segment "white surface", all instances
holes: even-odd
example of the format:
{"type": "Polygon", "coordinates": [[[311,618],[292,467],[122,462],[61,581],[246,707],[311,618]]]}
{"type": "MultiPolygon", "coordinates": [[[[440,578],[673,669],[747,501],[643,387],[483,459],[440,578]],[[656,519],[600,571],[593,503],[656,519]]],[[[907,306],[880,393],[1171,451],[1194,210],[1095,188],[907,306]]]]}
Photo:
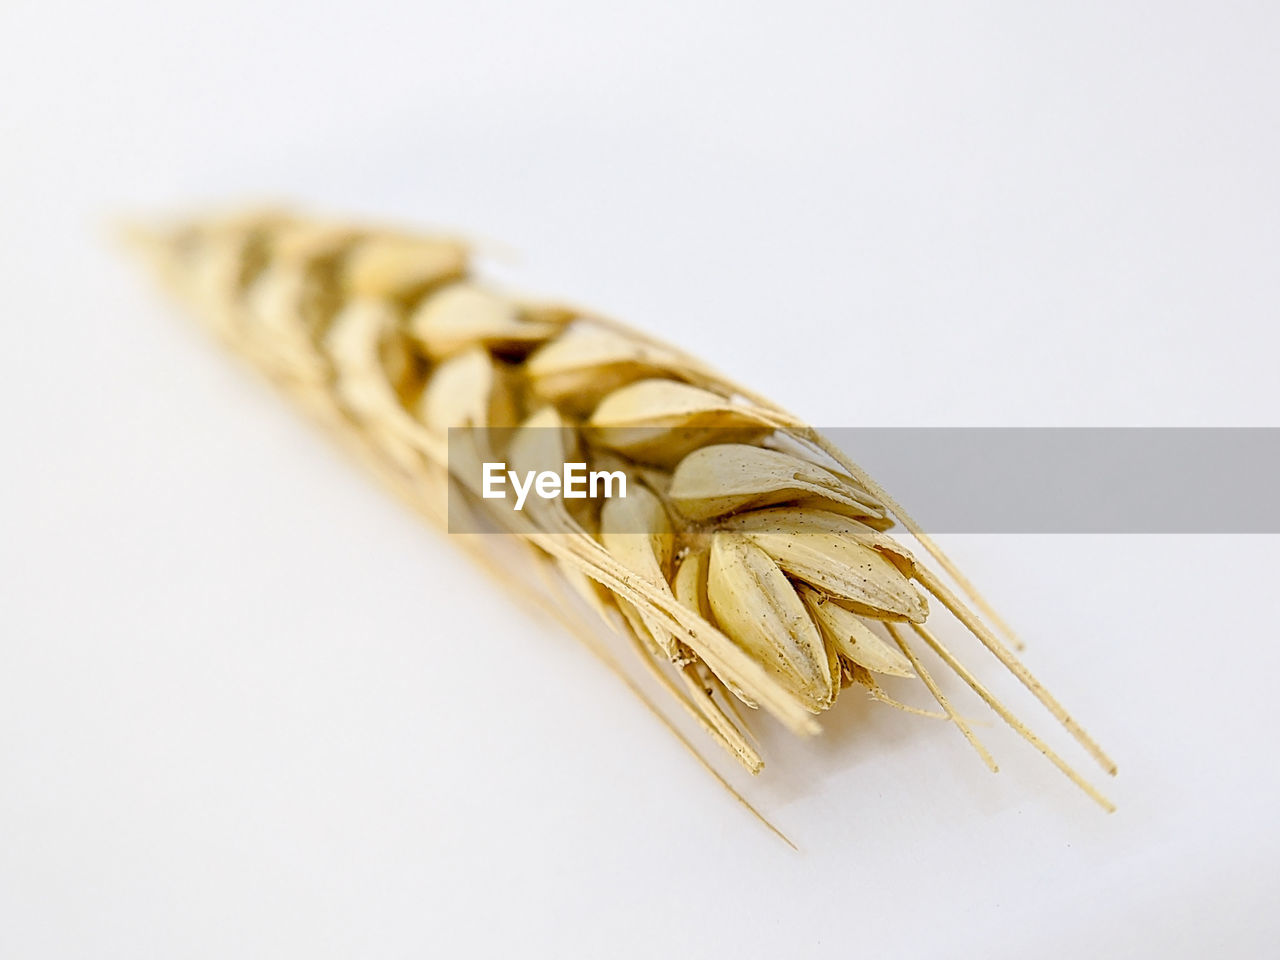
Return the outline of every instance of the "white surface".
{"type": "Polygon", "coordinates": [[[10,350],[0,386],[0,957],[844,956],[1264,956],[1277,939],[1275,538],[953,537],[946,542],[1030,639],[1029,662],[1119,758],[1118,814],[1103,816],[1001,728],[985,730],[1004,767],[991,777],[947,726],[846,703],[818,743],[767,735],[771,768],[749,793],[803,850],[793,854],[744,814],[586,652],[507,602],[177,315],[103,239],[109,216],[248,197],[288,196],[312,208],[445,225],[504,242],[523,256],[507,273],[528,289],[573,297],[679,342],[823,424],[1275,425],[1280,136],[1275,6],[1267,4],[885,4],[266,4],[7,3],[0,10],[0,266],[10,350]]]}

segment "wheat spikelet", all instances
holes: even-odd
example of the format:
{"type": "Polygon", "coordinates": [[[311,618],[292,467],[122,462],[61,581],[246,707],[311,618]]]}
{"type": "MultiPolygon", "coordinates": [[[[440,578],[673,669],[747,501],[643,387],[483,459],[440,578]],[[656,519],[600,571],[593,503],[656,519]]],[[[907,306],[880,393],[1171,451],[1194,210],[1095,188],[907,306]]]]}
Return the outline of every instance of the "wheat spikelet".
{"type": "Polygon", "coordinates": [[[878,676],[917,680],[994,771],[995,763],[905,639],[913,632],[1000,716],[1105,808],[1109,802],[1005,708],[929,630],[931,598],[961,621],[1110,774],[1116,767],[959,596],[885,531],[899,520],[990,620],[995,616],[913,520],[855,464],[811,428],[695,360],[622,326],[574,309],[505,297],[470,278],[468,250],[458,242],[264,212],[138,232],[137,239],[169,286],[220,335],[353,444],[382,477],[439,526],[461,516],[509,530],[516,538],[458,534],[456,540],[483,558],[518,539],[524,562],[549,576],[545,589],[571,589],[626,638],[666,689],[716,741],[752,773],[764,766],[738,705],[767,710],[796,732],[814,732],[815,720],[850,686],[863,687],[875,699],[913,710],[884,693],[878,676]],[[630,480],[624,499],[539,499],[521,513],[482,497],[477,478],[481,460],[536,466],[566,461],[571,456],[630,480]]]}

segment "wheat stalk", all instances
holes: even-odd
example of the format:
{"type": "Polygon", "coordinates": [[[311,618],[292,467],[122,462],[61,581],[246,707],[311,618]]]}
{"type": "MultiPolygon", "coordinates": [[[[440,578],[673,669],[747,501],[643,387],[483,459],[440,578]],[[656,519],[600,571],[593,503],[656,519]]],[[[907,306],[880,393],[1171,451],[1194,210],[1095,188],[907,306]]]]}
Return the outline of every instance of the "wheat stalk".
{"type": "MultiPolygon", "coordinates": [[[[471,280],[466,245],[365,226],[300,219],[284,213],[264,212],[137,231],[135,237],[168,285],[216,331],[349,441],[381,476],[433,522],[495,523],[516,537],[458,534],[454,538],[508,581],[511,559],[493,559],[516,540],[524,564],[550,576],[526,591],[539,600],[568,587],[625,637],[666,690],[726,750],[753,773],[764,765],[737,706],[765,709],[796,732],[809,734],[845,688],[861,686],[875,699],[918,712],[885,693],[879,676],[916,679],[994,771],[995,763],[907,642],[904,624],[1005,721],[1107,810],[1111,803],[1003,706],[927,627],[932,597],[969,629],[1110,774],[1116,767],[959,595],[885,532],[899,520],[980,611],[1011,634],[927,535],[864,471],[813,429],[690,357],[623,326],[574,308],[507,297],[471,280]],[[621,472],[631,481],[627,497],[578,503],[541,498],[521,513],[482,497],[476,471],[482,459],[536,465],[568,460],[571,454],[592,465],[621,472]]],[[[624,675],[590,630],[578,633],[624,675]]]]}

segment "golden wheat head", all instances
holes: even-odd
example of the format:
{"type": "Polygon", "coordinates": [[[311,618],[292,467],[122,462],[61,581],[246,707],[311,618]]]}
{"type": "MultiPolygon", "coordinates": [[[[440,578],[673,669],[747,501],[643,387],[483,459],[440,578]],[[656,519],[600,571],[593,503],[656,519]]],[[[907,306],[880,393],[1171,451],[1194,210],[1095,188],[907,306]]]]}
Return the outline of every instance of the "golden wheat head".
{"type": "MultiPolygon", "coordinates": [[[[169,287],[217,332],[347,440],[387,482],[438,525],[465,516],[469,531],[454,538],[510,581],[511,556],[494,559],[500,542],[521,544],[518,561],[549,576],[534,592],[569,589],[633,646],[641,661],[714,740],[754,773],[764,766],[739,707],[765,710],[799,733],[814,732],[818,716],[852,686],[887,704],[906,707],[884,690],[884,676],[921,685],[994,770],[994,762],[917,655],[917,643],[928,647],[995,712],[1100,804],[1110,803],[1009,711],[941,641],[930,625],[939,606],[961,622],[1109,773],[1116,767],[970,606],[1010,637],[1007,628],[909,515],[847,456],[809,426],[679,351],[585,311],[510,297],[472,280],[466,245],[376,228],[262,212],[139,232],[137,238],[169,287]],[[539,500],[521,512],[481,495],[476,466],[486,460],[532,469],[571,458],[627,478],[627,497],[539,500]],[[915,537],[957,591],[887,533],[896,521],[915,537]],[[514,536],[485,538],[473,532],[485,522],[514,536]]],[[[590,631],[577,630],[599,654],[609,656],[590,631]]]]}

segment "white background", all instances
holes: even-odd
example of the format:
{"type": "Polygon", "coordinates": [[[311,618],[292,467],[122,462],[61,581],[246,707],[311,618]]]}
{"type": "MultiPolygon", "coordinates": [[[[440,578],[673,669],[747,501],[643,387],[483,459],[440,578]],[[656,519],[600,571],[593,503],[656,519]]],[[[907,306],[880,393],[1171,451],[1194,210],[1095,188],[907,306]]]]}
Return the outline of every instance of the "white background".
{"type": "Polygon", "coordinates": [[[158,297],[110,240],[110,218],[257,198],[451,228],[505,244],[518,259],[502,268],[521,288],[574,298],[680,343],[821,425],[1277,425],[1276,333],[1280,252],[1280,19],[1271,3],[896,4],[560,3],[7,3],[0,10],[0,269],[5,341],[0,400],[0,957],[846,956],[1144,957],[1269,955],[1278,936],[1275,537],[948,537],[948,546],[1030,640],[1029,662],[1119,759],[1118,814],[1104,816],[1001,727],[982,727],[1004,766],[991,777],[950,727],[848,700],[814,743],[765,730],[771,768],[744,789],[801,847],[795,854],[747,816],[587,652],[498,593],[158,297]]]}

